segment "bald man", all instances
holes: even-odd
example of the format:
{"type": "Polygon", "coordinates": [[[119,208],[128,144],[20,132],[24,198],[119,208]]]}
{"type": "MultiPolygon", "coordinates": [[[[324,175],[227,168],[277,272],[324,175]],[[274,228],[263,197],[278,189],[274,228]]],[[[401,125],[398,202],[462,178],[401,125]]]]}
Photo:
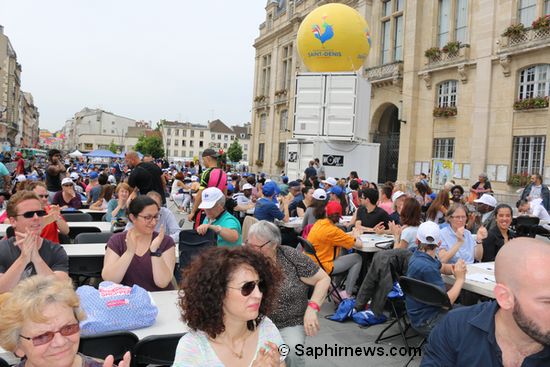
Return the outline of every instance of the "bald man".
{"type": "Polygon", "coordinates": [[[550,366],[550,244],[530,238],[522,237],[512,240],[502,247],[495,260],[495,272],[496,284],[494,288],[495,301],[480,303],[473,306],[460,308],[449,313],[430,334],[423,356],[421,366],[550,366]]]}
{"type": "Polygon", "coordinates": [[[132,170],[128,179],[128,184],[133,188],[138,188],[141,195],[145,195],[151,191],[155,191],[162,197],[162,205],[166,205],[166,182],[161,169],[155,164],[151,162],[142,162],[136,152],[127,152],[125,155],[125,162],[132,170]]]}

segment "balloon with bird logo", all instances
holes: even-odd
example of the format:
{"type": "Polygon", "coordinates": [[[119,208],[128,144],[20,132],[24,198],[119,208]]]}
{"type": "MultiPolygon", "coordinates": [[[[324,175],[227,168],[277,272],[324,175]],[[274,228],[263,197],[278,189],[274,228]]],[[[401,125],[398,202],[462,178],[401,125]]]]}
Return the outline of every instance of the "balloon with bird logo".
{"type": "Polygon", "coordinates": [[[328,4],[319,7],[309,13],[302,22],[298,31],[297,38],[298,51],[306,67],[312,72],[332,72],[357,71],[362,67],[370,49],[371,43],[369,27],[365,19],[354,9],[344,4],[328,4]]]}

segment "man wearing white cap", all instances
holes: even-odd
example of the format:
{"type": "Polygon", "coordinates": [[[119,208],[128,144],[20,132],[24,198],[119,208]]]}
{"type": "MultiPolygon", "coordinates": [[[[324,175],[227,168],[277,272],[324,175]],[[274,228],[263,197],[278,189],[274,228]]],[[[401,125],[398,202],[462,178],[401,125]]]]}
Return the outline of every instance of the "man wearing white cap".
{"type": "MultiPolygon", "coordinates": [[[[484,194],[478,199],[474,200],[477,212],[481,213],[481,226],[483,226],[489,231],[495,227],[496,227],[496,222],[494,210],[497,205],[497,200],[490,194],[484,194]]],[[[477,233],[477,230],[481,227],[475,222],[471,231],[473,233],[477,233]]]]}
{"type": "Polygon", "coordinates": [[[218,236],[217,240],[218,246],[238,246],[242,244],[242,232],[240,223],[237,218],[225,210],[225,196],[223,192],[216,187],[210,187],[203,190],[201,194],[201,202],[198,208],[204,210],[206,214],[203,224],[197,227],[197,231],[200,235],[204,235],[208,229],[212,229],[218,236]]]}
{"type": "Polygon", "coordinates": [[[336,186],[337,184],[337,183],[336,179],[332,177],[328,177],[326,180],[322,180],[321,183],[323,184],[323,188],[326,192],[327,191],[332,187],[336,186]]]}
{"type": "Polygon", "coordinates": [[[247,210],[254,208],[255,204],[255,200],[253,200],[252,193],[253,186],[249,183],[245,183],[242,187],[242,192],[236,196],[236,201],[237,205],[233,210],[240,212],[240,218],[244,218],[247,210]]]}
{"type": "MultiPolygon", "coordinates": [[[[419,280],[436,285],[446,292],[452,305],[455,302],[459,295],[465,280],[466,266],[462,259],[458,260],[456,264],[452,265],[448,264],[442,264],[436,257],[437,250],[441,242],[440,230],[438,225],[433,222],[429,221],[420,225],[417,231],[416,241],[418,248],[413,254],[409,260],[407,276],[419,280]],[[447,291],[441,273],[455,276],[456,280],[453,286],[447,291]]],[[[436,306],[431,306],[417,301],[410,297],[406,297],[406,307],[411,323],[415,329],[424,331],[429,333],[448,311],[436,306]]]]}

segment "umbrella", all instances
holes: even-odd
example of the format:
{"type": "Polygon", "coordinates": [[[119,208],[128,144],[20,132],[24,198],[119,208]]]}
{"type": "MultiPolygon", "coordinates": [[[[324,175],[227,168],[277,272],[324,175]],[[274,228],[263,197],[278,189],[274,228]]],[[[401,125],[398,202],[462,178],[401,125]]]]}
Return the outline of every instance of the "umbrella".
{"type": "Polygon", "coordinates": [[[85,156],[91,157],[104,158],[116,158],[119,156],[115,154],[108,150],[104,150],[98,149],[91,152],[85,154],[85,156]]]}
{"type": "Polygon", "coordinates": [[[75,158],[82,157],[83,155],[84,154],[79,151],[80,150],[75,150],[75,151],[69,154],[69,156],[75,158]]]}

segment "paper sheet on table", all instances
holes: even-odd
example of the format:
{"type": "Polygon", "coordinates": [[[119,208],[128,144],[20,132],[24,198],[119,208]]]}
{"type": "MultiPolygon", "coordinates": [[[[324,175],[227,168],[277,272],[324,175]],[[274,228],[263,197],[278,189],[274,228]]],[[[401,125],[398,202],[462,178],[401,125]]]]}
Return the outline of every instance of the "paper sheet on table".
{"type": "Polygon", "coordinates": [[[473,273],[475,274],[466,274],[466,279],[472,281],[474,281],[482,283],[495,283],[496,281],[494,276],[493,275],[489,275],[477,273],[473,273]]]}
{"type": "Polygon", "coordinates": [[[477,268],[494,272],[495,268],[494,262],[490,262],[492,263],[478,263],[472,264],[470,265],[477,268]]]}

